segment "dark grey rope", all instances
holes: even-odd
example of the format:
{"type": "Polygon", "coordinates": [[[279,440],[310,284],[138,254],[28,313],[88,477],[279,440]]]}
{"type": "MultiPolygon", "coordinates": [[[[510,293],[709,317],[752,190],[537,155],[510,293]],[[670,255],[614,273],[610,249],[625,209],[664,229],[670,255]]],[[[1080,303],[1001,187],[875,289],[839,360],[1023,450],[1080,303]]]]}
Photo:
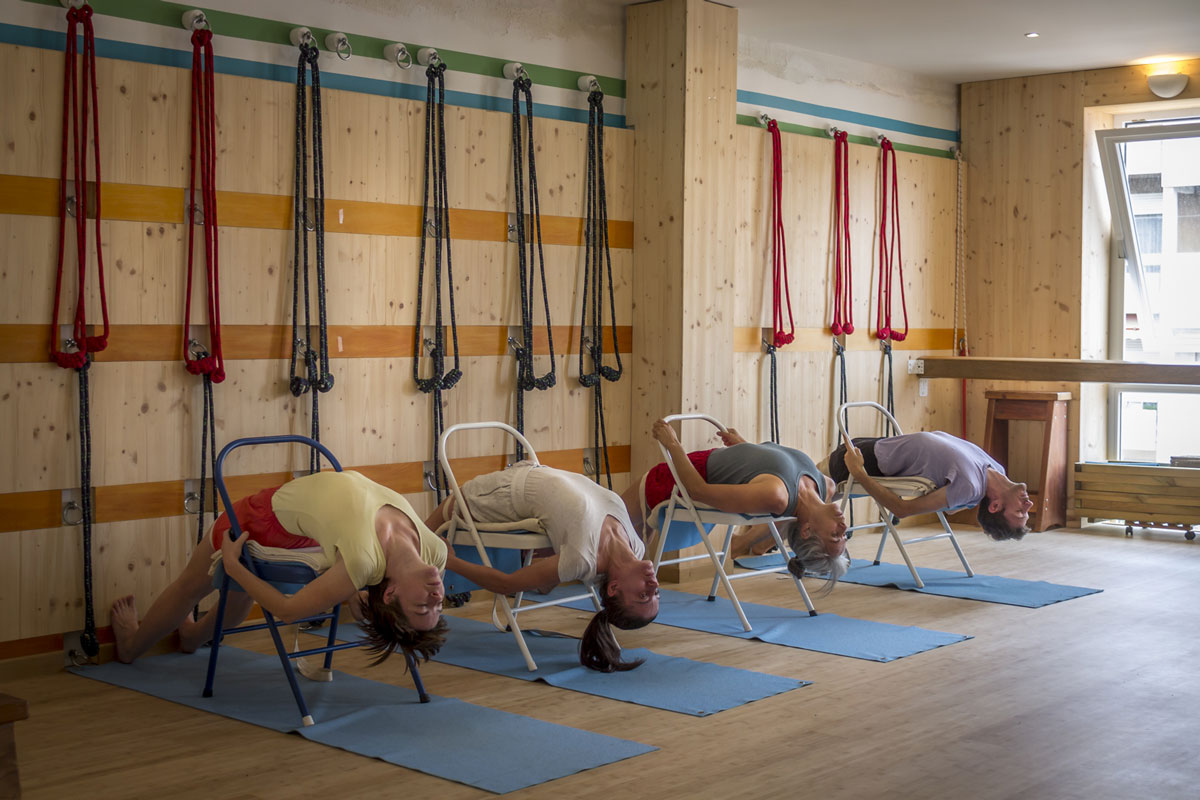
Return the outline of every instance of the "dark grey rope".
{"type": "Polygon", "coordinates": [[[457,331],[453,276],[446,157],[445,114],[445,63],[440,61],[429,65],[426,71],[427,81],[423,205],[419,254],[417,300],[418,326],[414,338],[413,379],[420,392],[432,394],[433,448],[433,464],[431,486],[440,502],[448,488],[440,463],[440,440],[444,425],[443,391],[451,390],[462,377],[457,331]],[[433,255],[434,340],[430,356],[432,372],[429,378],[422,378],[420,372],[421,351],[423,343],[421,320],[424,298],[425,269],[427,252],[427,230],[432,220],[434,242],[433,255]],[[453,350],[453,366],[448,372],[445,368],[446,345],[443,320],[442,275],[443,254],[445,259],[446,290],[453,350]],[[432,188],[432,214],[429,206],[432,188]]]}
{"type": "MultiPolygon", "coordinates": [[[[521,342],[513,344],[517,361],[516,412],[516,429],[524,433],[524,395],[526,391],[550,389],[556,382],[556,365],[545,271],[535,159],[531,82],[528,77],[518,77],[513,83],[512,137],[516,230],[520,284],[521,324],[521,342]],[[550,359],[550,370],[540,377],[535,375],[533,361],[533,330],[534,272],[535,264],[540,275],[550,359]],[[525,100],[526,130],[522,136],[520,101],[523,94],[525,100]],[[525,229],[526,207],[529,214],[529,237],[525,229]],[[528,201],[524,196],[528,185],[528,201]]],[[[518,442],[516,452],[518,460],[525,458],[523,448],[518,442]]]]}

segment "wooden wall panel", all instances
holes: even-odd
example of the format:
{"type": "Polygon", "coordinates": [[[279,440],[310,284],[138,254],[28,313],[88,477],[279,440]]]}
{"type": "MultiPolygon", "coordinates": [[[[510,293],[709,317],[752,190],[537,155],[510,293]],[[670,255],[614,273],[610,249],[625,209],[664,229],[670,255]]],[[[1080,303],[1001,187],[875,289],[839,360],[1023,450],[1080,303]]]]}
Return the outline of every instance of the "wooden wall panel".
{"type": "MultiPolygon", "coordinates": [[[[1145,79],[1153,66],[1132,66],[964,84],[960,106],[964,157],[967,161],[966,242],[971,353],[980,356],[1097,358],[1105,351],[1108,253],[1108,214],[1093,132],[1111,120],[1111,107],[1135,103],[1146,109],[1163,104],[1149,92],[1145,79]]],[[[1077,401],[1072,403],[1068,450],[1074,456],[1102,457],[1105,451],[1104,434],[1105,397],[1102,390],[1081,391],[1081,384],[1026,384],[1006,382],[1003,389],[1070,390],[1077,401]]],[[[1180,62],[1175,68],[1194,77],[1175,104],[1200,98],[1200,60],[1180,62]]],[[[972,384],[969,414],[973,431],[982,431],[984,386],[972,384]]]]}
{"type": "MultiPolygon", "coordinates": [[[[175,360],[129,361],[143,336],[166,335],[182,322],[187,227],[145,204],[131,203],[127,218],[102,221],[110,317],[126,334],[92,370],[93,484],[132,488],[191,478],[198,473],[201,384],[175,360]]],[[[392,465],[425,461],[432,454],[430,398],[414,389],[409,356],[380,358],[369,349],[408,339],[415,323],[418,239],[409,236],[332,232],[326,235],[329,323],[355,340],[330,340],[335,389],[321,398],[322,438],[346,464],[372,467],[385,478],[392,465]]],[[[291,320],[292,231],[228,226],[260,208],[291,205],[294,88],[292,84],[218,75],[218,188],[250,203],[220,230],[223,322],[253,337],[255,325],[272,337],[291,320]]],[[[332,228],[343,200],[359,226],[422,202],[424,104],[327,89],[324,98],[327,187],[332,228]]],[[[106,187],[153,199],[186,186],[190,89],[187,70],[100,59],[102,169],[106,187]]],[[[8,446],[0,463],[0,494],[53,491],[78,485],[76,388],[73,374],[38,361],[0,364],[0,420],[8,446]]],[[[0,641],[77,630],[82,624],[78,528],[49,528],[0,533],[0,605],[18,611],[0,626],[0,641]]],[[[591,398],[577,383],[578,334],[584,248],[549,244],[545,248],[559,382],[551,391],[527,397],[527,426],[532,443],[568,468],[582,469],[581,451],[591,439],[591,398]]],[[[0,175],[58,179],[61,53],[0,44],[0,71],[21,76],[0,117],[0,175]]],[[[95,525],[96,609],[101,626],[113,597],[135,591],[143,609],[183,565],[194,517],[167,516],[95,525]]],[[[14,195],[0,218],[5,267],[0,270],[0,325],[22,342],[50,321],[58,224],[31,195],[28,206],[14,195]]],[[[450,194],[455,209],[507,213],[511,200],[510,117],[505,114],[449,106],[447,124],[450,194]]],[[[227,380],[216,389],[217,440],[274,432],[308,433],[310,397],[293,398],[287,390],[287,360],[256,358],[226,362],[227,380]]],[[[494,339],[519,322],[515,247],[502,241],[458,240],[454,246],[458,320],[466,340],[494,339]]],[[[561,227],[577,228],[584,209],[586,125],[540,119],[535,121],[541,211],[561,227]]],[[[514,358],[500,353],[464,357],[464,379],[445,399],[447,422],[513,418],[514,358]]],[[[633,205],[632,131],[605,130],[609,218],[628,227],[633,205]]],[[[308,463],[298,448],[241,449],[226,466],[244,492],[308,463]]],[[[613,251],[616,316],[627,349],[633,317],[633,256],[627,244],[613,251]]],[[[628,447],[631,380],[605,386],[609,442],[628,447]]],[[[484,435],[454,442],[454,455],[486,456],[512,450],[497,437],[484,435]]],[[[193,290],[193,323],[206,323],[199,279],[193,290]]],[[[89,321],[100,322],[94,275],[88,290],[89,321]]],[[[7,340],[2,351],[12,358],[26,345],[7,340]]],[[[432,507],[428,496],[410,497],[422,513],[432,507]]],[[[545,371],[549,358],[538,355],[536,368],[545,371]]],[[[624,489],[629,473],[619,472],[617,486],[624,489]]]]}

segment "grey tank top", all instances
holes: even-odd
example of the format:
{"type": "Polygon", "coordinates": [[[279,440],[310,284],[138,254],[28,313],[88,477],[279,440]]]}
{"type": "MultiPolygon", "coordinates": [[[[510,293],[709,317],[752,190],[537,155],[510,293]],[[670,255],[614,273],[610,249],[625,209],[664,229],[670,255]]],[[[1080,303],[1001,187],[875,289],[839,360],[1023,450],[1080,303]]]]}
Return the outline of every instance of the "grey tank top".
{"type": "Polygon", "coordinates": [[[798,487],[801,476],[808,476],[815,481],[819,495],[823,501],[827,501],[825,476],[819,471],[811,458],[801,451],[771,443],[744,443],[714,450],[707,461],[707,482],[721,484],[746,484],[759,475],[766,474],[773,475],[781,479],[787,488],[788,496],[788,515],[794,513],[798,497],[798,487]]]}

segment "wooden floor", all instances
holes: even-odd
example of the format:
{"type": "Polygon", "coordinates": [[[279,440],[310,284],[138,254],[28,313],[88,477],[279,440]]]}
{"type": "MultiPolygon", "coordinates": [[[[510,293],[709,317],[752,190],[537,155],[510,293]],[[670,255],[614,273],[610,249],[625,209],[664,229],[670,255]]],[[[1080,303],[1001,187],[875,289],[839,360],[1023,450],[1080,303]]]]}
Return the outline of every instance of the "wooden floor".
{"type": "MultiPolygon", "coordinates": [[[[972,529],[960,536],[977,572],[1104,588],[1105,592],[1036,610],[844,584],[817,606],[842,615],[970,634],[974,639],[884,665],[655,625],[620,637],[630,646],[813,681],[814,685],[702,719],[437,664],[422,671],[433,692],[553,722],[656,745],[659,751],[515,793],[530,798],[641,796],[653,797],[964,798],[1195,798],[1200,796],[1200,542],[1186,542],[1177,534],[1139,532],[1129,540],[1116,527],[1032,534],[1022,543],[993,543],[972,529]]],[[[2,691],[30,700],[30,718],[16,725],[22,783],[27,798],[103,797],[348,798],[469,798],[490,796],[486,792],[59,672],[3,679],[2,691]]],[[[744,600],[800,607],[798,596],[781,577],[739,583],[744,600]]],[[[340,655],[342,670],[408,686],[399,661],[371,671],[358,652],[340,655]]],[[[550,608],[537,624],[579,634],[585,614],[550,608]]],[[[953,556],[944,542],[913,546],[924,566],[953,567],[953,556]]],[[[876,539],[865,535],[852,541],[851,552],[867,557],[876,539]]],[[[703,593],[706,582],[694,581],[682,588],[703,593]]],[[[486,731],[463,731],[464,738],[485,738],[486,731]]]]}

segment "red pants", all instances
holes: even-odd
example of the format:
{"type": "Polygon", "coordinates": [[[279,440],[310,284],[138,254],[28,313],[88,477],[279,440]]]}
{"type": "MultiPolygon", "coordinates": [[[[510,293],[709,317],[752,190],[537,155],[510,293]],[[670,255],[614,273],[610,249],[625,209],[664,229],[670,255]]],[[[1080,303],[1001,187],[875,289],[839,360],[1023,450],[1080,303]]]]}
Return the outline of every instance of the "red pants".
{"type": "MultiPolygon", "coordinates": [[[[646,473],[644,493],[647,512],[652,511],[656,506],[669,498],[676,484],[667,462],[663,462],[657,465],[646,473]]],[[[699,451],[688,453],[689,459],[698,472],[701,478],[707,480],[707,462],[713,450],[699,451]]]]}
{"type": "MultiPolygon", "coordinates": [[[[293,549],[319,546],[319,542],[311,538],[295,535],[289,532],[280,524],[273,511],[271,499],[279,487],[272,487],[234,502],[234,511],[243,534],[249,536],[250,540],[264,546],[293,549]]],[[[222,513],[211,528],[211,540],[215,550],[220,550],[224,535],[231,527],[227,514],[222,513]]]]}

